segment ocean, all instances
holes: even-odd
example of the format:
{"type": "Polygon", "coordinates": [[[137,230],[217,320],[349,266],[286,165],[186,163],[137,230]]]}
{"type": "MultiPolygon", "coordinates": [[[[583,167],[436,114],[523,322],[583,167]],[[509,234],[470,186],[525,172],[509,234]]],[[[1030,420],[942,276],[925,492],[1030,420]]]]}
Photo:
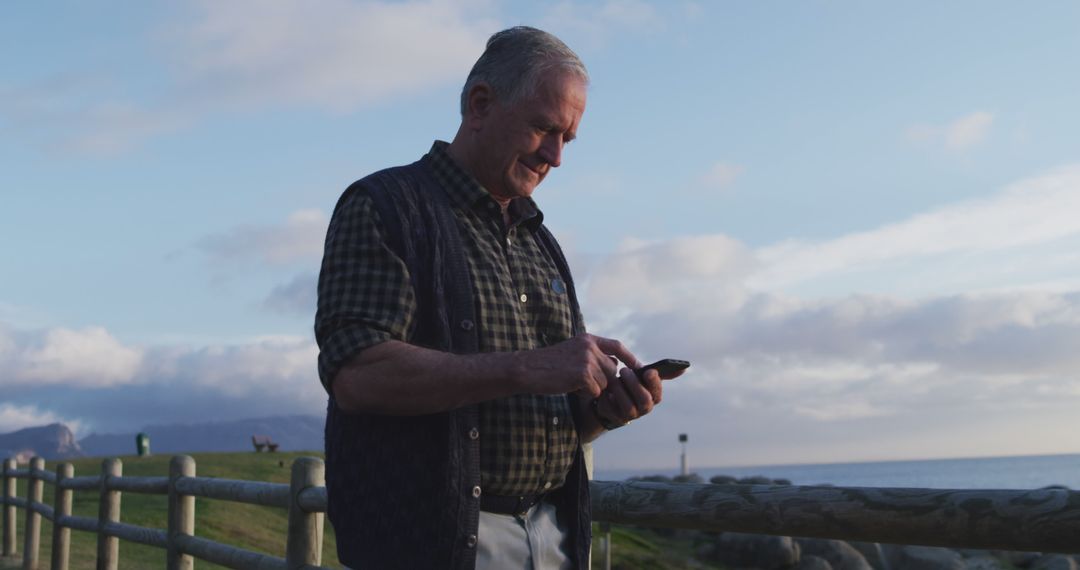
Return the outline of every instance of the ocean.
{"type": "MultiPolygon", "coordinates": [[[[1080,489],[1080,454],[1058,455],[896,461],[718,468],[691,468],[691,472],[701,475],[706,480],[715,475],[727,475],[738,477],[760,475],[774,479],[783,477],[796,485],[829,484],[839,486],[930,488],[949,489],[1035,489],[1053,485],[1065,486],[1071,489],[1080,489]]],[[[675,475],[679,470],[645,469],[633,470],[621,469],[598,470],[594,478],[600,480],[624,480],[632,476],[657,475],[675,475]]]]}

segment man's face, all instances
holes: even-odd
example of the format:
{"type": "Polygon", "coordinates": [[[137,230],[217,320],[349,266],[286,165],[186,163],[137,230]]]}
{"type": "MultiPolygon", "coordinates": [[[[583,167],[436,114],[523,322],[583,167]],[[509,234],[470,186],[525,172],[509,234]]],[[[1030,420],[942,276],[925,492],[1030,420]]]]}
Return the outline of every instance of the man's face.
{"type": "Polygon", "coordinates": [[[563,146],[574,138],[586,104],[586,84],[579,76],[564,72],[552,72],[542,79],[534,97],[522,99],[509,105],[494,102],[479,134],[480,151],[477,178],[494,197],[505,200],[529,196],[551,169],[560,166],[563,146]]]}

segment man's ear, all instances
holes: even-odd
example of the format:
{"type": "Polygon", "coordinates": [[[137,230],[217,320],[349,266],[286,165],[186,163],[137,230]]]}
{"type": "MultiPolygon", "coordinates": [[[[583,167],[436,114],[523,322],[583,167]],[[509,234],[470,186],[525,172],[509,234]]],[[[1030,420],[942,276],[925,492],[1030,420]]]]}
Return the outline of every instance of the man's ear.
{"type": "Polygon", "coordinates": [[[467,94],[465,114],[463,118],[466,126],[473,130],[479,130],[489,115],[491,114],[492,108],[495,104],[495,96],[493,91],[487,83],[483,82],[478,82],[471,87],[467,94]]]}

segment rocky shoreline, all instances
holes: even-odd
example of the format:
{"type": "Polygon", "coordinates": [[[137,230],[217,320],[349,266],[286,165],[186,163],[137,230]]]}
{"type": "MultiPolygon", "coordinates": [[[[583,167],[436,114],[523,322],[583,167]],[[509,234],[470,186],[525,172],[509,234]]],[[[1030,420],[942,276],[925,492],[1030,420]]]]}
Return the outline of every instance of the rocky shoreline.
{"type": "MultiPolygon", "coordinates": [[[[716,563],[732,569],[749,570],[1053,570],[1080,570],[1080,556],[1047,553],[947,548],[763,535],[728,532],[718,533],[668,529],[653,529],[654,532],[690,541],[696,545],[695,556],[701,562],[716,563]]],[[[707,483],[716,484],[791,485],[791,481],[758,476],[742,478],[715,475],[707,483]]],[[[630,479],[636,481],[683,483],[706,483],[697,475],[669,477],[657,475],[630,479]]]]}

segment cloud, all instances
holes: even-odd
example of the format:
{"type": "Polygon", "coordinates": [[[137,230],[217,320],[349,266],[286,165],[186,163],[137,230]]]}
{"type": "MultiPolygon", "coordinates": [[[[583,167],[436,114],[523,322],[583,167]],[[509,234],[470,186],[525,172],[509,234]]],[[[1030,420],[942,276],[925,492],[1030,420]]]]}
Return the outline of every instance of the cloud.
{"type": "Polygon", "coordinates": [[[0,426],[26,427],[59,421],[97,430],[135,429],[149,422],[191,421],[193,412],[201,417],[226,419],[281,414],[316,414],[325,409],[326,395],[318,379],[316,363],[318,350],[311,338],[290,336],[258,337],[239,342],[193,346],[177,344],[140,347],[124,345],[100,326],[79,330],[60,328],[43,331],[0,330],[0,374],[4,381],[4,405],[0,407],[0,426]]]}
{"type": "MultiPolygon", "coordinates": [[[[813,461],[882,458],[881,445],[901,447],[908,458],[928,454],[1019,453],[1006,429],[1023,429],[1023,422],[1036,417],[1066,418],[1057,428],[1041,427],[1045,452],[1064,452],[1072,448],[1055,434],[1080,427],[1066,412],[1080,403],[1080,284],[1040,289],[1042,275],[1024,271],[1044,264],[1076,277],[1076,258],[1065,254],[1080,245],[1080,225],[1070,213],[1080,211],[1080,167],[1070,166],[1020,181],[985,199],[950,205],[872,230],[816,242],[793,242],[753,248],[723,235],[687,237],[657,242],[627,241],[618,251],[594,263],[584,289],[586,317],[593,332],[627,341],[640,359],[685,358],[694,363],[688,376],[666,384],[665,411],[657,422],[673,431],[705,431],[716,444],[715,453],[729,462],[776,461],[777,450],[788,449],[787,461],[813,461]],[[897,277],[928,263],[937,271],[911,278],[932,283],[914,295],[891,286],[897,277]],[[928,426],[949,431],[950,448],[925,446],[928,426]],[[1006,265],[997,287],[978,289],[986,277],[979,268],[1006,265]],[[974,430],[985,436],[978,451],[951,435],[974,430]],[[807,283],[830,282],[829,294],[807,290],[807,283]],[[884,284],[862,279],[875,274],[884,284]],[[725,436],[738,432],[740,441],[725,436]]],[[[641,455],[641,441],[612,440],[603,451],[614,464],[632,465],[641,455]]]]}
{"type": "Polygon", "coordinates": [[[77,435],[81,433],[82,427],[82,422],[76,419],[64,418],[50,411],[40,409],[36,406],[18,406],[8,403],[2,403],[0,407],[0,434],[8,433],[30,427],[34,427],[56,423],[64,423],[77,435]]]}
{"type": "Polygon", "coordinates": [[[906,137],[913,142],[927,142],[935,144],[939,144],[952,151],[961,151],[966,150],[984,141],[987,137],[995,119],[994,114],[984,111],[977,111],[954,120],[944,125],[920,124],[913,125],[906,130],[906,137]]]}
{"type": "Polygon", "coordinates": [[[283,223],[275,225],[243,225],[221,233],[205,236],[195,246],[217,262],[227,263],[256,261],[271,265],[285,265],[297,262],[309,262],[321,258],[328,218],[320,209],[296,210],[283,223]]]}
{"type": "Polygon", "coordinates": [[[341,111],[349,111],[449,82],[461,82],[482,50],[488,36],[500,26],[484,14],[489,8],[485,2],[455,2],[440,0],[393,2],[355,2],[344,0],[321,0],[300,4],[291,2],[246,0],[237,2],[199,2],[196,19],[169,31],[174,66],[185,88],[220,102],[245,105],[307,105],[341,111]]]}
{"type": "Polygon", "coordinates": [[[234,2],[203,1],[184,6],[162,23],[138,56],[151,58],[156,72],[128,77],[103,69],[67,69],[31,83],[0,88],[0,119],[26,139],[53,150],[98,155],[112,155],[128,151],[152,138],[181,131],[215,116],[297,106],[341,113],[378,105],[444,85],[463,83],[468,70],[482,51],[488,36],[502,26],[487,15],[493,10],[487,1],[418,0],[401,2],[318,0],[301,4],[282,1],[241,0],[234,2]]]}
{"type": "MultiPolygon", "coordinates": [[[[792,240],[759,249],[756,255],[765,269],[751,278],[752,285],[769,289],[780,289],[827,276],[841,276],[860,270],[886,271],[889,264],[944,261],[945,265],[956,262],[958,255],[985,264],[990,275],[1001,271],[1003,256],[1018,263],[1013,279],[1023,279],[1022,270],[1034,261],[1020,258],[1032,256],[1034,248],[1039,248],[1045,257],[1047,246],[1080,237],[1080,218],[1074,214],[1080,210],[1080,165],[1071,165],[1015,183],[991,197],[952,204],[875,229],[818,242],[792,240]],[[984,263],[978,256],[992,254],[984,263]]],[[[971,280],[963,284],[971,288],[986,274],[970,271],[971,280]]],[[[1058,261],[1070,262],[1072,258],[1067,254],[1058,261]]],[[[1070,246],[1063,251],[1076,251],[1070,246]]]]}
{"type": "Polygon", "coordinates": [[[287,283],[276,286],[262,303],[264,307],[276,312],[288,314],[313,315],[317,301],[317,285],[318,275],[314,273],[303,273],[297,275],[287,283]]]}
{"type": "Polygon", "coordinates": [[[743,172],[745,168],[740,165],[726,162],[716,162],[711,167],[700,179],[700,183],[705,187],[711,189],[724,189],[730,187],[743,172]]]}
{"type": "Polygon", "coordinates": [[[554,33],[570,45],[604,45],[621,30],[651,30],[662,24],[664,18],[651,5],[640,0],[608,0],[602,3],[562,1],[552,6],[542,20],[541,27],[554,33]]]}
{"type": "Polygon", "coordinates": [[[88,327],[78,330],[60,327],[37,333],[19,333],[0,329],[0,371],[11,385],[56,384],[82,388],[99,388],[126,384],[132,382],[144,356],[140,348],[125,346],[101,327],[88,327]]]}

